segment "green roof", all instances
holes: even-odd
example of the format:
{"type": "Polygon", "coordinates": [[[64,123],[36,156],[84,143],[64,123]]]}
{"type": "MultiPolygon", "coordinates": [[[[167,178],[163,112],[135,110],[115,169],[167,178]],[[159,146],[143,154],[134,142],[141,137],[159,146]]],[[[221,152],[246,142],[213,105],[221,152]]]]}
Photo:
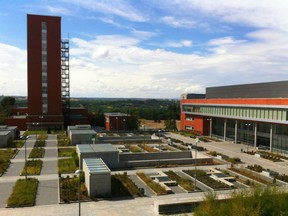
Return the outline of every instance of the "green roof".
{"type": "Polygon", "coordinates": [[[80,153],[101,152],[118,152],[118,150],[111,144],[80,144],[78,145],[77,146],[78,150],[79,148],[80,153]]]}

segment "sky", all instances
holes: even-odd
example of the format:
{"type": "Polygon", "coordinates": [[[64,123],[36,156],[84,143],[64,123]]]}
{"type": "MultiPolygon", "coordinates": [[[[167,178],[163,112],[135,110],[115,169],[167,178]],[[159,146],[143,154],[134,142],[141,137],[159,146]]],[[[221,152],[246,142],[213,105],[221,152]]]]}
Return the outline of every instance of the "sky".
{"type": "Polygon", "coordinates": [[[288,80],[288,17],[287,13],[288,1],[284,0],[145,0],[13,0],[0,0],[0,95],[20,96],[27,96],[27,14],[33,14],[61,16],[62,26],[62,39],[70,39],[70,95],[74,97],[149,98],[179,98],[182,93],[205,93],[205,87],[288,80]]]}

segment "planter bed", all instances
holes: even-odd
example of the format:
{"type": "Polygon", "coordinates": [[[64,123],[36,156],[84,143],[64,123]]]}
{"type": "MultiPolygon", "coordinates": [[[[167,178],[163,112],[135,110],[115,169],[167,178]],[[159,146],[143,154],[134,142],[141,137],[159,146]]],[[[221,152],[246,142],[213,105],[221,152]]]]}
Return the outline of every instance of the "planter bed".
{"type": "MultiPolygon", "coordinates": [[[[227,185],[221,182],[219,182],[215,180],[210,177],[209,176],[204,170],[197,170],[196,173],[196,179],[209,187],[213,189],[229,189],[231,188],[227,185]]],[[[195,171],[193,170],[184,170],[182,171],[194,178],[195,177],[194,175],[195,171]]]]}
{"type": "Polygon", "coordinates": [[[232,167],[230,168],[228,168],[232,171],[242,175],[246,177],[261,183],[262,184],[268,185],[272,185],[273,183],[269,181],[264,180],[260,175],[261,174],[254,173],[254,172],[244,168],[238,168],[240,169],[232,167]]]}
{"type": "Polygon", "coordinates": [[[111,176],[111,185],[112,187],[111,192],[113,197],[124,196],[131,196],[135,197],[139,196],[143,196],[143,195],[139,189],[134,183],[127,175],[127,173],[123,173],[125,174],[116,174],[111,176]]]}
{"type": "Polygon", "coordinates": [[[74,147],[72,148],[58,148],[58,157],[72,157],[73,154],[76,150],[74,147]]]}
{"type": "Polygon", "coordinates": [[[195,190],[194,184],[191,180],[187,179],[185,179],[176,174],[175,172],[171,171],[166,171],[168,172],[164,172],[171,180],[175,181],[184,189],[189,192],[191,192],[195,190]]]}
{"type": "Polygon", "coordinates": [[[13,191],[7,201],[7,207],[18,207],[33,206],[35,203],[36,196],[38,185],[38,180],[33,178],[28,178],[27,181],[24,179],[18,179],[13,189],[13,191]]]}
{"type": "Polygon", "coordinates": [[[10,159],[14,157],[17,154],[18,150],[14,149],[10,149],[6,150],[0,150],[0,176],[2,176],[5,171],[6,171],[10,164],[10,159]]]}
{"type": "Polygon", "coordinates": [[[167,193],[166,189],[159,184],[153,181],[150,177],[143,173],[137,173],[137,176],[148,186],[158,195],[162,195],[167,194],[167,193]]]}
{"type": "Polygon", "coordinates": [[[40,160],[28,160],[25,165],[20,175],[22,176],[25,175],[26,171],[26,168],[25,168],[27,165],[27,175],[40,175],[42,167],[43,162],[40,160]]]}
{"type": "MultiPolygon", "coordinates": [[[[70,178],[69,176],[66,178],[60,178],[59,181],[59,188],[60,198],[60,202],[64,203],[77,202],[79,198],[78,193],[79,178],[77,177],[70,178]]],[[[88,195],[88,193],[84,182],[81,181],[81,187],[80,185],[81,190],[80,194],[80,198],[83,202],[83,200],[87,201],[91,200],[88,195]]]]}

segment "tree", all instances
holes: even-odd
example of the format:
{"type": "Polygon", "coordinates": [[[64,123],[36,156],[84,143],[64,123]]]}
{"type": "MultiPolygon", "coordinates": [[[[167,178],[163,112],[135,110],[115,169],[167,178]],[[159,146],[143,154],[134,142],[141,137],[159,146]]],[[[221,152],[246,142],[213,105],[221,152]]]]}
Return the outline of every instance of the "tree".
{"type": "Polygon", "coordinates": [[[164,125],[165,123],[165,130],[173,130],[171,131],[177,130],[176,124],[176,120],[174,119],[170,119],[172,120],[165,120],[164,125]]]}
{"type": "Polygon", "coordinates": [[[125,125],[125,130],[137,130],[139,128],[140,122],[138,118],[139,117],[134,116],[130,116],[126,118],[125,125]]]}
{"type": "Polygon", "coordinates": [[[1,105],[4,111],[7,116],[11,115],[11,112],[16,100],[14,99],[16,98],[11,97],[7,96],[9,97],[4,97],[1,101],[1,105]]]}

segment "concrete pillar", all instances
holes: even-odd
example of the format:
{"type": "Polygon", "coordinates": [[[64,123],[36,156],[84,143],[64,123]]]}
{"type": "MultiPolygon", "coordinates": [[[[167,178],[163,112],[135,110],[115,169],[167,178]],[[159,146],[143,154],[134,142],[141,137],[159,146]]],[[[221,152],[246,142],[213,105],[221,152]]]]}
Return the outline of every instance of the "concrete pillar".
{"type": "Polygon", "coordinates": [[[211,138],[212,134],[212,118],[210,118],[209,122],[210,120],[209,130],[210,134],[209,135],[211,138]]]}
{"type": "Polygon", "coordinates": [[[237,131],[238,123],[236,119],[235,122],[235,141],[234,141],[237,145],[237,131]]]}
{"type": "Polygon", "coordinates": [[[270,152],[272,152],[272,148],[273,138],[273,126],[274,125],[270,124],[270,152]]]}
{"type": "Polygon", "coordinates": [[[224,119],[224,141],[226,141],[226,133],[227,123],[227,119],[224,119]]]}
{"type": "Polygon", "coordinates": [[[254,148],[258,147],[257,146],[257,124],[255,121],[254,126],[254,148]]]}

